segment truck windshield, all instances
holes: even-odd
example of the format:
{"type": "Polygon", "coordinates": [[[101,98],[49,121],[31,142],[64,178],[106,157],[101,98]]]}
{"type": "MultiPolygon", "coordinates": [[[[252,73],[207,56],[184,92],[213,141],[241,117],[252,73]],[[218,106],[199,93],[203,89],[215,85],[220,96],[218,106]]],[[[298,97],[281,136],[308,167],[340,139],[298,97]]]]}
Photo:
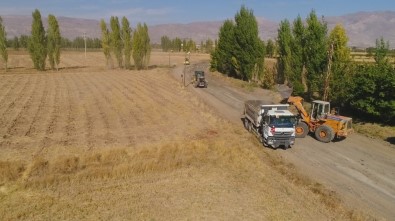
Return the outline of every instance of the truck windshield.
{"type": "Polygon", "coordinates": [[[269,126],[273,126],[279,128],[284,128],[293,127],[295,123],[295,118],[291,116],[270,116],[270,122],[269,126]]]}

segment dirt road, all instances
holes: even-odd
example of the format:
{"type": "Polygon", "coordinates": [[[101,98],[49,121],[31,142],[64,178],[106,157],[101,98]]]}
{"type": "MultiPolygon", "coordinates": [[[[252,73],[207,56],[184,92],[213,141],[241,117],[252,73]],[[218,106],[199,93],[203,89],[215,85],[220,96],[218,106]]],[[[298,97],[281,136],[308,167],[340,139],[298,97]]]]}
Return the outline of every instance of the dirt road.
{"type": "MultiPolygon", "coordinates": [[[[328,188],[338,193],[347,206],[364,211],[365,211],[377,217],[392,220],[395,216],[395,168],[395,147],[385,142],[368,138],[359,134],[354,134],[345,140],[337,142],[332,142],[328,144],[318,142],[312,137],[307,137],[303,139],[297,139],[296,143],[294,147],[285,151],[281,150],[272,150],[281,154],[286,161],[293,163],[300,172],[314,179],[328,188]]],[[[243,89],[233,87],[221,78],[214,76],[208,72],[208,64],[199,63],[190,65],[186,67],[186,79],[191,79],[191,75],[194,70],[206,70],[208,80],[209,84],[208,88],[194,88],[191,84],[187,88],[195,92],[204,100],[231,121],[242,125],[241,120],[244,100],[253,99],[267,99],[268,102],[277,102],[279,99],[278,95],[270,91],[257,89],[252,92],[248,92],[243,89]]],[[[177,77],[181,76],[184,67],[182,66],[175,69],[174,76],[177,77]]]]}

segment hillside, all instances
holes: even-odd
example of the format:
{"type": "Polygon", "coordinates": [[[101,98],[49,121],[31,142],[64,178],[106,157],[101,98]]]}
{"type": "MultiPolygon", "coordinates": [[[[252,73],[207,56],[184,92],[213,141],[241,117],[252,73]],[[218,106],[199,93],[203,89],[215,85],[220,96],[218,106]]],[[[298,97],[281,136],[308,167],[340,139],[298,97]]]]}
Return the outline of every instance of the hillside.
{"type": "MultiPolygon", "coordinates": [[[[328,24],[329,29],[333,28],[337,23],[342,23],[346,29],[349,37],[349,46],[364,47],[374,46],[376,39],[382,36],[389,41],[391,46],[395,48],[395,11],[384,11],[382,12],[361,12],[333,17],[324,17],[328,24]]],[[[172,38],[176,37],[185,38],[191,38],[197,42],[199,42],[208,38],[213,39],[217,38],[218,30],[224,21],[212,21],[208,22],[196,22],[185,24],[163,24],[150,26],[149,29],[152,43],[159,43],[161,36],[167,35],[172,38]]],[[[81,36],[86,33],[88,37],[100,37],[99,20],[59,17],[58,19],[63,36],[72,39],[76,37],[81,36]]],[[[9,38],[23,34],[28,35],[30,32],[31,20],[31,16],[13,16],[7,15],[2,17],[4,21],[9,38]]],[[[265,40],[275,38],[277,34],[278,22],[262,18],[257,18],[260,29],[260,36],[265,40]]],[[[47,22],[44,18],[44,25],[46,26],[47,22]]]]}

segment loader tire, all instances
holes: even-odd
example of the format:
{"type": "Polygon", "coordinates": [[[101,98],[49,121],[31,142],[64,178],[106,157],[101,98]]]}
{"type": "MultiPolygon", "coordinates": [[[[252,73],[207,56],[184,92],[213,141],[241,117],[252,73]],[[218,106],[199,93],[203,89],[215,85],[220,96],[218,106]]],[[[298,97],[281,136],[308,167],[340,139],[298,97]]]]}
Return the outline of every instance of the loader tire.
{"type": "Polygon", "coordinates": [[[322,142],[326,143],[330,142],[333,138],[334,136],[334,132],[332,128],[326,125],[321,125],[316,129],[315,134],[316,139],[322,142]]]}
{"type": "Polygon", "coordinates": [[[303,138],[307,135],[309,131],[308,126],[305,122],[300,122],[296,125],[295,130],[295,137],[298,138],[303,138]]]}

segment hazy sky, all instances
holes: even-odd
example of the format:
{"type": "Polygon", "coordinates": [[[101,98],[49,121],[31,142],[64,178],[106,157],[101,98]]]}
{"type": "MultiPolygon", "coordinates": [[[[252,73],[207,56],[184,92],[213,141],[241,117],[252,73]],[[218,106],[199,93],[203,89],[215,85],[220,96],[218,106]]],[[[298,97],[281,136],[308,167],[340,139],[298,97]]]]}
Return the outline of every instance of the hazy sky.
{"type": "Polygon", "coordinates": [[[299,13],[304,19],[313,8],[318,15],[329,16],[334,16],[363,11],[381,11],[390,10],[395,11],[395,0],[296,0],[282,0],[278,1],[272,0],[225,0],[221,1],[217,0],[142,0],[88,0],[84,1],[78,0],[0,0],[0,15],[30,15],[36,8],[40,10],[41,14],[45,17],[49,14],[53,14],[58,17],[62,16],[83,18],[98,19],[104,18],[108,20],[110,16],[127,17],[131,23],[144,22],[150,24],[175,23],[187,23],[195,21],[222,21],[228,18],[233,18],[235,14],[240,8],[242,4],[253,10],[255,16],[277,21],[287,18],[293,20],[299,13]]]}

